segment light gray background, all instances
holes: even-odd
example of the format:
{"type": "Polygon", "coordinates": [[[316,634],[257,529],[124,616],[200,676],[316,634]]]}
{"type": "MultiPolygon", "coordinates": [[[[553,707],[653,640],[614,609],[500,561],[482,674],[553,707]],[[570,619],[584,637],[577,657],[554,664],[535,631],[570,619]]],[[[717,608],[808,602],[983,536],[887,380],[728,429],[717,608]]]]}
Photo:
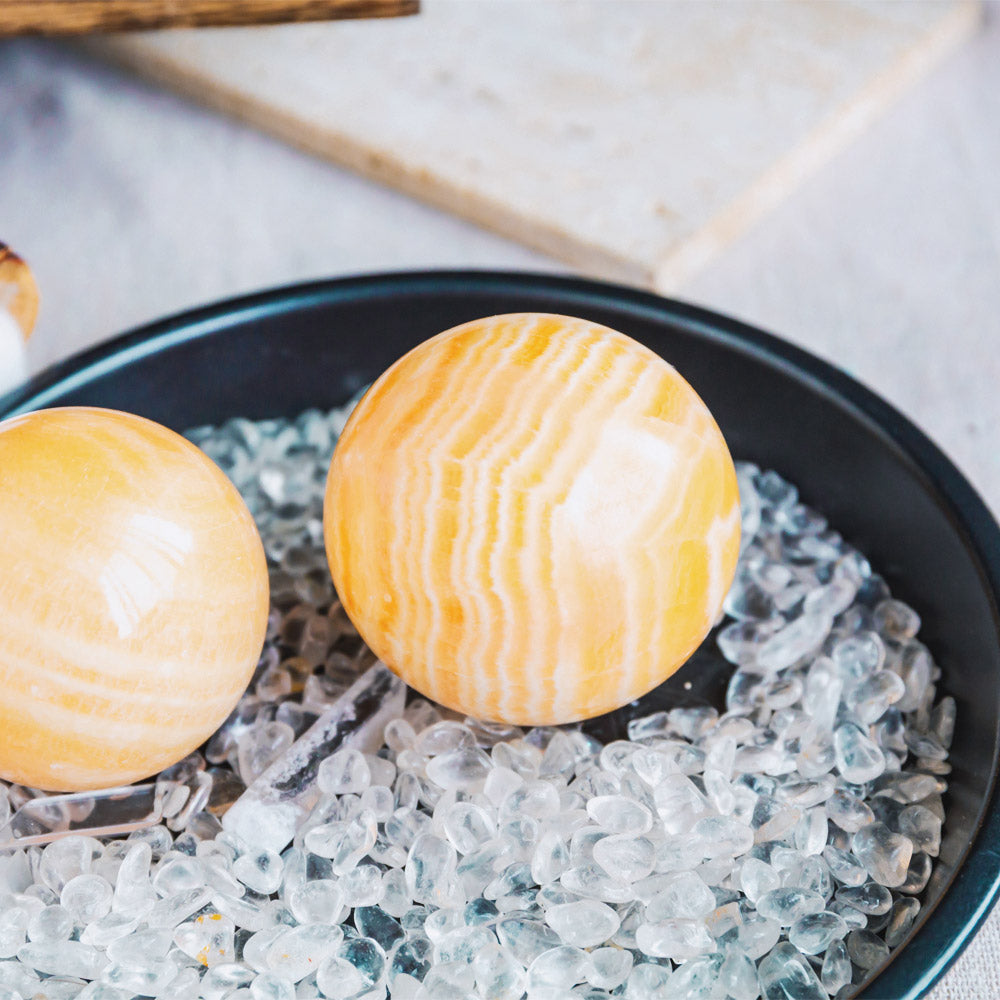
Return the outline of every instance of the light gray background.
{"type": "MultiPolygon", "coordinates": [[[[63,44],[18,39],[0,43],[0,236],[31,262],[42,290],[42,311],[29,356],[35,370],[140,322],[221,297],[305,279],[378,270],[454,265],[566,271],[556,262],[337,169],[108,67],[63,44]]],[[[680,296],[763,326],[839,365],[889,399],[927,431],[978,487],[995,512],[1000,509],[1000,77],[1000,8],[990,3],[984,29],[881,119],[861,140],[835,159],[684,288],[680,296]]],[[[936,990],[931,1000],[992,1000],[1000,996],[1000,910],[936,990]]]]}

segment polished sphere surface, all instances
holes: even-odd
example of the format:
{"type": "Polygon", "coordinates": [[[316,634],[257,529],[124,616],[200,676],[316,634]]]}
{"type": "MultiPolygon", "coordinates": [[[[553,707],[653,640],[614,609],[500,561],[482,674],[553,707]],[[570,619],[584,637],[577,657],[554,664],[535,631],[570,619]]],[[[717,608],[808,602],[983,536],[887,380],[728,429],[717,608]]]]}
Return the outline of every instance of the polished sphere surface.
{"type": "Polygon", "coordinates": [[[469,322],[422,343],[390,367],[365,395],[348,422],[333,458],[325,500],[324,531],[333,578],[346,611],[372,649],[418,691],[454,709],[482,718],[521,724],[562,724],[613,710],[654,688],[687,660],[715,622],[735,570],[741,532],[736,472],[724,440],[709,411],[687,382],[664,360],[624,334],[584,320],[545,314],[512,314],[469,322]]]}
{"type": "Polygon", "coordinates": [[[51,790],[76,790],[116,786],[154,774],[194,750],[225,719],[247,686],[259,657],[269,613],[266,560],[256,526],[236,489],[207,456],[175,432],[130,413],[70,406],[15,416],[0,425],[0,778],[51,790]]]}

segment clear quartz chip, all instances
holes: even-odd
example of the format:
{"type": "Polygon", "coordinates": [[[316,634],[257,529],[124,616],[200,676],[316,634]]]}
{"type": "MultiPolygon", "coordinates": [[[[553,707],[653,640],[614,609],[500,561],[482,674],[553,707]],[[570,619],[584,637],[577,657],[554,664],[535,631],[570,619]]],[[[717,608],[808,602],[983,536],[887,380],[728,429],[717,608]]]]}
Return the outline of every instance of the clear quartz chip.
{"type": "Polygon", "coordinates": [[[846,945],[839,940],[832,943],[825,954],[821,969],[821,983],[831,995],[837,995],[842,988],[851,982],[852,971],[846,945]]]}
{"type": "Polygon", "coordinates": [[[166,785],[142,784],[94,791],[41,796],[29,799],[0,831],[0,851],[48,843],[70,835],[101,837],[121,835],[155,825],[161,820],[164,798],[169,790],[166,785]]]}
{"type": "Polygon", "coordinates": [[[804,954],[813,955],[825,952],[832,943],[845,937],[848,932],[848,926],[841,916],[835,913],[825,911],[817,913],[805,915],[797,919],[788,930],[789,941],[804,954]]]}
{"type": "Polygon", "coordinates": [[[546,922],[555,929],[565,943],[580,948],[590,948],[604,943],[616,933],[620,925],[620,919],[612,906],[593,900],[580,900],[582,901],[553,906],[548,909],[545,915],[546,922]]]}
{"type": "Polygon", "coordinates": [[[859,726],[845,722],[834,731],[834,745],[838,770],[845,780],[853,784],[863,784],[873,780],[881,775],[885,769],[886,763],[884,754],[865,734],[859,726]]]}
{"type": "Polygon", "coordinates": [[[791,666],[798,660],[819,648],[823,643],[830,631],[833,619],[828,612],[810,612],[803,615],[766,640],[760,648],[756,661],[760,668],[769,673],[791,666]]]}
{"type": "Polygon", "coordinates": [[[873,932],[865,929],[850,931],[846,939],[848,954],[852,962],[860,968],[866,970],[870,970],[882,964],[889,956],[889,948],[883,939],[873,932]]]}
{"type": "Polygon", "coordinates": [[[649,955],[667,958],[677,961],[692,959],[715,949],[715,944],[703,921],[681,918],[675,918],[653,924],[643,923],[637,928],[636,940],[641,950],[649,955]]]}
{"type": "Polygon", "coordinates": [[[790,943],[778,943],[760,963],[758,967],[759,978],[764,997],[794,997],[798,1000],[827,1000],[828,994],[807,959],[790,943]]]}
{"type": "Polygon", "coordinates": [[[831,797],[825,802],[825,810],[829,819],[838,826],[849,833],[853,833],[874,821],[875,817],[871,807],[859,797],[844,789],[837,789],[831,797]]]}
{"type": "Polygon", "coordinates": [[[921,907],[919,901],[910,897],[900,897],[893,906],[885,932],[885,940],[887,945],[894,947],[902,943],[916,919],[921,907]]]}
{"type": "Polygon", "coordinates": [[[545,952],[533,961],[528,970],[527,984],[529,995],[536,995],[548,989],[571,990],[573,986],[585,981],[591,971],[591,961],[588,953],[574,946],[563,945],[545,952]]]}
{"type": "Polygon", "coordinates": [[[62,940],[26,944],[19,949],[17,954],[18,960],[26,966],[39,972],[53,975],[74,976],[84,979],[96,979],[109,964],[107,956],[99,949],[81,942],[62,940]]]}
{"type": "Polygon", "coordinates": [[[792,925],[795,921],[806,915],[822,912],[825,900],[818,893],[792,887],[776,889],[764,894],[758,901],[758,912],[767,919],[774,920],[784,927],[792,925]]]}
{"type": "Polygon", "coordinates": [[[595,987],[607,990],[613,990],[625,982],[634,962],[633,957],[630,952],[617,947],[603,947],[595,949],[590,952],[591,963],[589,975],[589,982],[595,987]]]}
{"type": "Polygon", "coordinates": [[[877,822],[861,828],[854,836],[852,842],[853,853],[866,868],[874,881],[890,888],[902,886],[907,878],[908,870],[913,854],[913,843],[906,837],[892,832],[885,824],[877,822]]]}
{"type": "Polygon", "coordinates": [[[866,914],[877,916],[887,913],[892,905],[892,895],[886,887],[873,881],[857,886],[848,886],[838,891],[836,897],[839,902],[845,903],[866,914]]]}

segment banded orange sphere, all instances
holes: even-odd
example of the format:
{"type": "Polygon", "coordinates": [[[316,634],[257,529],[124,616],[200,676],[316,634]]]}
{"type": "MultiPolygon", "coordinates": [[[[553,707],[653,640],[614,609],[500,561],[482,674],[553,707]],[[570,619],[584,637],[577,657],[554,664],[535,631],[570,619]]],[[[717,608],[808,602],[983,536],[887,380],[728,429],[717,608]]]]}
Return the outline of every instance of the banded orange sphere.
{"type": "Polygon", "coordinates": [[[73,406],[34,412],[0,422],[0,778],[52,790],[79,790],[120,785],[151,775],[185,756],[213,732],[237,703],[258,661],[267,624],[268,584],[265,556],[255,524],[239,493],[206,455],[175,432],[132,414],[73,406]]]}
{"type": "Polygon", "coordinates": [[[740,537],[740,510],[735,470],[723,437],[706,406],[676,370],[647,348],[614,330],[580,319],[544,314],[514,314],[474,321],[445,332],[409,351],[377,380],[351,415],[333,457],[325,497],[324,532],[333,579],[346,611],[372,649],[412,686],[445,706],[482,718],[529,725],[566,723],[610,711],[649,691],[681,666],[711,630],[735,571],[740,537]]]}

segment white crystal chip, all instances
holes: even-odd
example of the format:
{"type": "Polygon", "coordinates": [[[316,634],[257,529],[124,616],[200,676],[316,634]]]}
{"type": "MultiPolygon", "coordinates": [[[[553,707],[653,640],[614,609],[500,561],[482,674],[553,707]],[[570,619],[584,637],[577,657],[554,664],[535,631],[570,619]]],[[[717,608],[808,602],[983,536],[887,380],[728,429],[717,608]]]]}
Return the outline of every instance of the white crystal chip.
{"type": "Polygon", "coordinates": [[[579,948],[589,948],[603,943],[611,938],[617,931],[620,925],[620,918],[612,906],[593,900],[583,900],[552,906],[546,911],[545,920],[560,936],[563,941],[579,948]]]}

